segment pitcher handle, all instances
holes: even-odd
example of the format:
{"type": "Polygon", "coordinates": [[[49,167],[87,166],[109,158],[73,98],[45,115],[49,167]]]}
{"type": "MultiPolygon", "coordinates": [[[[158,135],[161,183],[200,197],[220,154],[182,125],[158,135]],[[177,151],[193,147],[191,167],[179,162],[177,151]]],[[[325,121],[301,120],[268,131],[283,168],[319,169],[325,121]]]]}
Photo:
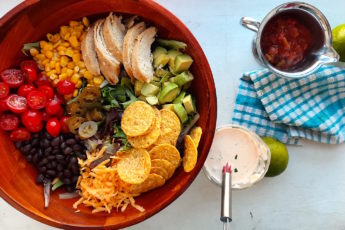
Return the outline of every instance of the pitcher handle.
{"type": "Polygon", "coordinates": [[[250,30],[255,31],[253,32],[258,32],[260,26],[260,22],[259,22],[256,20],[252,18],[248,17],[242,17],[240,21],[241,25],[250,30]]]}

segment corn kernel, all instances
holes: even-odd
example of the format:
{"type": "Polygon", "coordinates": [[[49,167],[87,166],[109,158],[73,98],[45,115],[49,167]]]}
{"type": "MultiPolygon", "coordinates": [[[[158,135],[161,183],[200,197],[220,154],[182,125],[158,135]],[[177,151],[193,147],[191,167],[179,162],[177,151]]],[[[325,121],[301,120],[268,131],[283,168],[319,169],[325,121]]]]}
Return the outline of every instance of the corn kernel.
{"type": "Polygon", "coordinates": [[[94,84],[96,85],[100,85],[103,81],[104,80],[102,76],[96,76],[98,77],[94,77],[93,80],[94,84]]]}
{"type": "Polygon", "coordinates": [[[80,79],[80,75],[78,74],[73,74],[72,78],[71,76],[71,81],[76,84],[77,84],[78,80],[80,79]]]}
{"type": "Polygon", "coordinates": [[[48,43],[44,46],[43,50],[49,50],[49,51],[53,50],[53,44],[49,42],[50,43],[48,43]]]}
{"type": "Polygon", "coordinates": [[[64,56],[62,56],[60,60],[60,65],[63,67],[65,67],[68,63],[69,60],[68,57],[64,56]]]}
{"type": "Polygon", "coordinates": [[[49,59],[46,59],[41,62],[43,66],[44,65],[45,66],[48,62],[49,64],[49,59]]]}
{"type": "Polygon", "coordinates": [[[76,88],[80,88],[82,85],[82,81],[79,79],[76,84],[75,86],[76,88]]]}
{"type": "Polygon", "coordinates": [[[37,56],[35,55],[39,54],[39,52],[36,48],[31,48],[30,50],[30,54],[33,56],[37,56]]]}
{"type": "Polygon", "coordinates": [[[69,62],[67,65],[67,67],[73,71],[72,69],[74,69],[75,64],[73,62],[69,62]]]}
{"type": "Polygon", "coordinates": [[[80,68],[77,66],[74,67],[74,72],[77,73],[79,73],[80,68]]]}
{"type": "Polygon", "coordinates": [[[59,75],[59,80],[63,80],[67,79],[67,74],[64,73],[59,75]]]}
{"type": "Polygon", "coordinates": [[[81,22],[73,21],[73,20],[69,22],[70,27],[75,27],[81,24],[79,23],[81,22]]]}
{"type": "Polygon", "coordinates": [[[42,54],[38,54],[37,56],[36,54],[36,58],[39,60],[43,61],[45,58],[46,57],[42,54]]]}
{"type": "Polygon", "coordinates": [[[85,68],[85,66],[84,62],[80,61],[76,64],[78,65],[80,69],[85,68]]]}
{"type": "Polygon", "coordinates": [[[52,80],[54,81],[52,82],[55,87],[58,83],[59,81],[59,79],[54,79],[56,80],[52,80]]]}
{"type": "Polygon", "coordinates": [[[84,73],[86,70],[87,69],[83,68],[79,70],[79,74],[84,75],[84,73]]]}
{"type": "Polygon", "coordinates": [[[58,33],[54,35],[52,41],[56,43],[57,42],[61,40],[60,33],[59,35],[58,33]]]}
{"type": "Polygon", "coordinates": [[[71,35],[72,34],[68,33],[64,35],[63,34],[62,38],[67,41],[71,35]]]}
{"type": "Polygon", "coordinates": [[[46,36],[48,40],[48,41],[52,41],[53,37],[54,36],[50,33],[49,32],[46,36]]]}
{"type": "Polygon", "coordinates": [[[68,41],[69,41],[72,47],[78,47],[79,45],[79,43],[76,36],[72,36],[70,37],[69,37],[68,41]]]}
{"type": "Polygon", "coordinates": [[[71,100],[73,95],[72,94],[70,95],[65,95],[64,97],[65,101],[67,101],[71,100]]]}
{"type": "Polygon", "coordinates": [[[68,48],[65,52],[65,55],[71,57],[73,56],[73,51],[69,49],[68,48]]]}
{"type": "Polygon", "coordinates": [[[61,73],[67,73],[67,68],[65,67],[63,67],[61,71],[61,73]]]}
{"type": "Polygon", "coordinates": [[[49,64],[49,65],[51,69],[55,69],[55,63],[56,65],[55,61],[51,61],[49,64]]]}
{"type": "Polygon", "coordinates": [[[62,41],[63,40],[59,40],[53,44],[53,48],[55,48],[59,46],[60,46],[60,45],[62,41]]]}
{"type": "Polygon", "coordinates": [[[40,48],[43,49],[44,49],[44,48],[47,43],[46,41],[40,41],[40,48]]]}
{"type": "Polygon", "coordinates": [[[62,41],[61,46],[68,47],[71,45],[67,42],[63,42],[62,41]]]}
{"type": "Polygon", "coordinates": [[[66,73],[68,77],[71,77],[73,74],[74,73],[72,69],[67,69],[66,73]]]}
{"type": "Polygon", "coordinates": [[[55,63],[55,65],[56,73],[59,74],[61,73],[61,68],[60,63],[55,63]]]}
{"type": "Polygon", "coordinates": [[[76,54],[73,54],[72,57],[73,62],[77,64],[80,62],[81,57],[80,53],[76,54]]]}
{"type": "Polygon", "coordinates": [[[45,56],[50,59],[53,57],[53,52],[49,50],[45,50],[47,51],[44,51],[45,56]]]}
{"type": "Polygon", "coordinates": [[[83,16],[82,21],[84,25],[84,26],[88,27],[89,25],[89,21],[85,16],[84,18],[83,16]]]}
{"type": "Polygon", "coordinates": [[[64,56],[65,55],[65,51],[62,50],[57,53],[61,56],[64,56]]]}
{"type": "Polygon", "coordinates": [[[85,71],[84,73],[84,77],[89,80],[93,78],[93,76],[89,71],[85,71]]]}
{"type": "Polygon", "coordinates": [[[69,27],[67,26],[61,26],[60,29],[60,35],[62,36],[66,34],[68,31],[69,33],[69,27]]]}
{"type": "Polygon", "coordinates": [[[80,90],[76,89],[75,89],[73,93],[73,97],[79,96],[78,95],[78,91],[80,90]]]}
{"type": "Polygon", "coordinates": [[[51,74],[53,75],[48,75],[51,80],[55,80],[55,79],[59,80],[57,75],[55,74],[51,74]]]}
{"type": "Polygon", "coordinates": [[[62,51],[66,50],[66,47],[65,47],[60,44],[57,48],[57,51],[62,51]]]}

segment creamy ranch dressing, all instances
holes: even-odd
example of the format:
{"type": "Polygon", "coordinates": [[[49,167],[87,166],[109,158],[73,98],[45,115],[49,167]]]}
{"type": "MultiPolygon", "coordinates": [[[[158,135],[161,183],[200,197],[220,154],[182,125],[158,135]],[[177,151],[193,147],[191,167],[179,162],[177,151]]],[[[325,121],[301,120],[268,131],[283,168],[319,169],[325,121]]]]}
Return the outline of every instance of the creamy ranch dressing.
{"type": "Polygon", "coordinates": [[[268,151],[267,146],[259,142],[259,138],[253,133],[241,128],[235,126],[233,127],[224,127],[217,130],[207,159],[204,166],[206,171],[209,175],[217,184],[221,184],[221,179],[222,175],[221,171],[224,165],[228,162],[230,163],[232,170],[232,184],[233,188],[242,188],[247,187],[256,182],[263,177],[267,170],[268,151]]]}

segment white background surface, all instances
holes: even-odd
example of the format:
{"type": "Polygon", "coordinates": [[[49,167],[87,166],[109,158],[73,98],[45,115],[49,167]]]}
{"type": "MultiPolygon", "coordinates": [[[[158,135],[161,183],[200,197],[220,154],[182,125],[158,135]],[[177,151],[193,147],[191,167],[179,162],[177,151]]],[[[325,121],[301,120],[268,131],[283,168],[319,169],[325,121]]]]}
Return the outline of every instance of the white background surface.
{"type": "MultiPolygon", "coordinates": [[[[262,229],[266,230],[275,229],[345,229],[345,145],[330,146],[312,143],[307,143],[301,147],[289,146],[290,160],[287,170],[281,175],[275,178],[266,178],[256,186],[246,190],[233,192],[233,221],[230,229],[262,229]]],[[[241,16],[250,16],[261,20],[268,11],[284,1],[272,0],[179,0],[159,0],[159,2],[182,20],[198,39],[209,61],[215,79],[218,99],[218,125],[230,123],[239,78],[244,71],[252,70],[258,67],[251,54],[251,40],[255,34],[239,26],[239,20],[241,16]]],[[[168,207],[153,217],[128,229],[200,229],[223,229],[219,220],[220,204],[220,189],[207,180],[201,171],[197,178],[187,191],[168,207]]],[[[0,199],[0,229],[31,229],[40,230],[52,228],[35,221],[19,212],[0,199]]],[[[318,1],[307,1],[320,9],[326,15],[332,27],[345,22],[345,0],[320,0],[318,1]]],[[[17,0],[0,0],[0,16],[21,1],[17,0]]]]}

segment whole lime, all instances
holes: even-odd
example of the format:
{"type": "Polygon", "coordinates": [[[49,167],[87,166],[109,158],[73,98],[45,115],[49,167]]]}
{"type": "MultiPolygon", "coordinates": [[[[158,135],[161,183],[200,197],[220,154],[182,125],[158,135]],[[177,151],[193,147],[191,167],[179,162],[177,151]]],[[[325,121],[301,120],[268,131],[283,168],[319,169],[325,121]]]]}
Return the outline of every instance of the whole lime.
{"type": "Polygon", "coordinates": [[[288,151],[285,145],[277,140],[271,137],[262,137],[263,141],[266,143],[270,150],[271,154],[271,158],[269,168],[265,176],[268,177],[273,177],[278,175],[285,171],[288,165],[289,158],[288,151]]]}
{"type": "Polygon", "coordinates": [[[345,61],[345,24],[338,25],[338,26],[332,30],[333,42],[333,46],[340,56],[340,61],[345,61]]]}

